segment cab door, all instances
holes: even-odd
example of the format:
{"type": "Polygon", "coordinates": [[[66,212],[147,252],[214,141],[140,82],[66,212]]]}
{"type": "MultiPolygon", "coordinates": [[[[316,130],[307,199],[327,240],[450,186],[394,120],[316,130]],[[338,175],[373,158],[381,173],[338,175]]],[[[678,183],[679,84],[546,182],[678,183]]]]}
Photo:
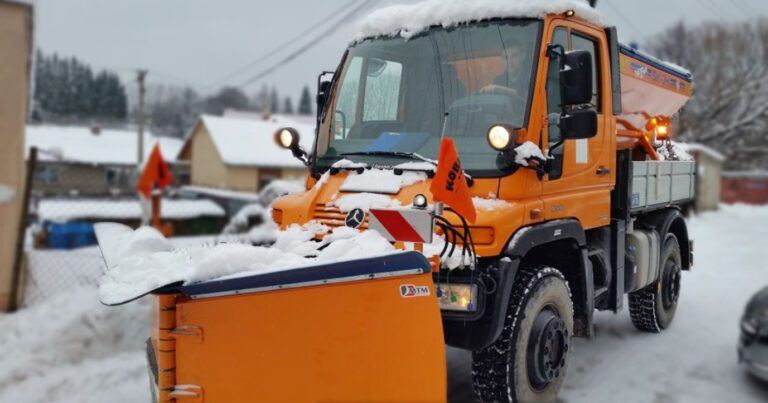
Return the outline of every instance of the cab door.
{"type": "Polygon", "coordinates": [[[550,25],[550,43],[560,44],[567,50],[587,50],[593,57],[593,94],[590,106],[598,112],[598,133],[590,139],[566,140],[561,143],[562,135],[557,124],[561,113],[560,94],[559,60],[555,58],[547,60],[546,100],[547,122],[544,126],[544,144],[553,158],[551,171],[544,178],[542,195],[545,219],[577,218],[585,229],[608,225],[610,221],[610,192],[613,186],[613,154],[610,113],[604,111],[611,111],[610,82],[610,73],[605,35],[602,31],[566,20],[550,25]]]}

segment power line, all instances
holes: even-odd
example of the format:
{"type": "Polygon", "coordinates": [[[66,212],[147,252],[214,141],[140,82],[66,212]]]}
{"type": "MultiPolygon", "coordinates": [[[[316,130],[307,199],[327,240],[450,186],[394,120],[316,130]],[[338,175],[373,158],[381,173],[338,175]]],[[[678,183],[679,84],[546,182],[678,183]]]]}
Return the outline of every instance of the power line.
{"type": "Polygon", "coordinates": [[[751,16],[755,17],[759,15],[760,14],[762,14],[752,7],[748,0],[744,0],[742,4],[742,0],[737,2],[743,6],[745,10],[749,12],[751,16]]]}
{"type": "MultiPolygon", "coordinates": [[[[721,4],[716,1],[704,0],[704,4],[710,5],[713,11],[718,18],[722,18],[725,14],[729,19],[732,15],[731,12],[727,7],[721,8],[721,4]]],[[[737,12],[736,19],[740,17],[737,12]]]]}
{"type": "Polygon", "coordinates": [[[173,74],[161,71],[154,69],[141,69],[136,67],[122,66],[106,66],[102,65],[97,67],[103,70],[109,70],[121,72],[134,74],[138,71],[145,70],[152,74],[146,78],[150,79],[154,76],[159,76],[168,79],[174,80],[188,86],[196,88],[202,87],[198,83],[183,77],[173,74]]]}
{"type": "Polygon", "coordinates": [[[638,28],[633,22],[620,11],[618,7],[614,6],[610,1],[604,1],[600,4],[607,4],[613,11],[617,13],[620,18],[625,21],[630,28],[638,35],[638,39],[643,36],[643,31],[638,28]]]}
{"type": "Polygon", "coordinates": [[[209,88],[223,83],[245,71],[254,67],[262,63],[272,56],[283,50],[288,46],[295,42],[324,24],[330,19],[354,4],[357,0],[351,0],[329,14],[310,27],[266,53],[262,55],[257,59],[230,73],[205,88],[209,88]]]}
{"type": "Polygon", "coordinates": [[[749,9],[742,3],[735,0],[730,0],[730,2],[740,10],[743,11],[747,18],[756,18],[758,17],[758,13],[757,13],[753,10],[749,9]]]}
{"type": "Polygon", "coordinates": [[[297,57],[308,50],[312,46],[326,38],[340,27],[342,22],[347,20],[362,10],[371,6],[378,2],[380,0],[366,0],[365,2],[341,17],[337,22],[304,45],[278,62],[267,68],[241,83],[238,87],[244,87],[256,81],[273,72],[283,65],[297,57]]]}
{"type": "Polygon", "coordinates": [[[180,82],[192,87],[196,87],[198,84],[190,80],[177,75],[164,72],[153,69],[148,69],[148,71],[155,75],[180,82]]]}

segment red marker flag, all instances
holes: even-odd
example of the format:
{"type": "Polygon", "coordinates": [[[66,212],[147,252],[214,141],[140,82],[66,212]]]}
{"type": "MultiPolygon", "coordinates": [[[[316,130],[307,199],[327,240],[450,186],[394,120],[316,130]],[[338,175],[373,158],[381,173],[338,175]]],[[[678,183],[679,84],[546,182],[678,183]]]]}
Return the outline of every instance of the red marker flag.
{"type": "Polygon", "coordinates": [[[435,201],[442,201],[451,208],[470,222],[474,223],[476,219],[476,212],[465,176],[453,140],[449,138],[444,138],[441,143],[436,174],[430,187],[431,192],[435,201]]]}
{"type": "Polygon", "coordinates": [[[145,165],[144,170],[138,182],[137,187],[140,192],[147,198],[149,198],[154,188],[163,189],[173,182],[173,178],[169,168],[162,156],[160,151],[159,144],[156,143],[145,165]]]}

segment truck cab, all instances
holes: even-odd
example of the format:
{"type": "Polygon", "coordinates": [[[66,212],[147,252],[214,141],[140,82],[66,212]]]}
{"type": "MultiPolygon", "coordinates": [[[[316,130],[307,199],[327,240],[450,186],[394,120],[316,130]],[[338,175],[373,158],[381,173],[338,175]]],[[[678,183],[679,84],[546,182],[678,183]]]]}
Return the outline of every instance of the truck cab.
{"type": "MultiPolygon", "coordinates": [[[[548,11],[539,17],[522,16],[456,20],[449,24],[435,24],[413,31],[405,20],[399,30],[384,29],[362,34],[350,45],[330,80],[319,79],[317,129],[313,150],[298,149],[295,130],[278,131],[277,138],[309,166],[305,192],[282,197],[273,204],[273,218],[282,228],[314,222],[333,227],[348,225],[350,213],[364,214],[354,227],[366,231],[370,207],[409,206],[419,194],[435,203],[429,190],[442,138],[452,138],[467,176],[478,217],[468,226],[479,261],[478,267],[441,267],[432,274],[437,288],[474,289],[476,303],[441,301],[445,343],[472,351],[475,394],[483,401],[552,401],[562,384],[568,364],[570,337],[592,337],[594,309],[621,311],[627,293],[633,322],[642,331],[658,332],[670,324],[680,293],[680,270],[690,269],[693,255],[683,216],[692,202],[694,169],[688,161],[660,161],[655,149],[664,143],[670,118],[690,96],[690,75],[619,44],[615,28],[600,25],[587,8],[548,11]]],[[[445,219],[461,227],[461,218],[451,214],[445,219]]]]}

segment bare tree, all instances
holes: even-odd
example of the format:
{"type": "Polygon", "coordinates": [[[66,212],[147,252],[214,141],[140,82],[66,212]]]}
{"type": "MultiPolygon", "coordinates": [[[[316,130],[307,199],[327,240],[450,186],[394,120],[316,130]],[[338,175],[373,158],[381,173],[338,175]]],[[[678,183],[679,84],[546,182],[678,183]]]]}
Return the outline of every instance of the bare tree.
{"type": "Polygon", "coordinates": [[[680,113],[675,122],[676,140],[702,143],[719,151],[727,157],[726,169],[745,169],[768,168],[768,41],[768,19],[760,19],[752,22],[735,24],[709,23],[689,28],[681,22],[653,38],[649,47],[652,54],[689,68],[694,75],[693,96],[680,113]]]}

